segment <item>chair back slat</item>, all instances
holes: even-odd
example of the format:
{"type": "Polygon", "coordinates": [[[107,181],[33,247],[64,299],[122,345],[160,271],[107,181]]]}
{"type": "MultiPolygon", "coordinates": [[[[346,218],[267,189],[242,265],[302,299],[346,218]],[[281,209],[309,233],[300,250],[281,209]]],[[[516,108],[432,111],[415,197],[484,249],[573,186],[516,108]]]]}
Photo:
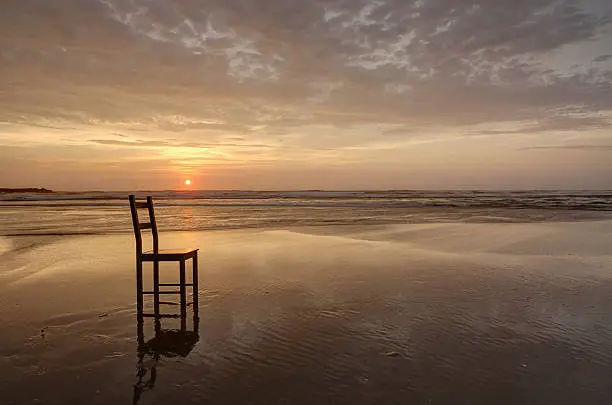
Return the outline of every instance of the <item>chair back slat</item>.
{"type": "Polygon", "coordinates": [[[135,196],[130,194],[129,199],[132,219],[135,238],[136,240],[136,253],[138,258],[142,253],[142,239],[140,231],[138,215],[135,198],[135,196]]]}
{"type": "Polygon", "coordinates": [[[159,250],[159,246],[158,233],[155,216],[154,209],[153,200],[152,196],[147,196],[147,200],[149,216],[151,227],[153,239],[153,252],[157,253],[159,250]]]}
{"type": "Polygon", "coordinates": [[[151,229],[153,240],[153,252],[159,252],[159,245],[157,228],[154,211],[153,201],[151,196],[148,196],[146,202],[137,202],[134,194],[129,196],[130,207],[136,243],[136,251],[137,257],[141,256],[143,251],[141,230],[146,229],[151,229]],[[149,222],[140,222],[138,214],[138,209],[148,209],[149,222]]]}

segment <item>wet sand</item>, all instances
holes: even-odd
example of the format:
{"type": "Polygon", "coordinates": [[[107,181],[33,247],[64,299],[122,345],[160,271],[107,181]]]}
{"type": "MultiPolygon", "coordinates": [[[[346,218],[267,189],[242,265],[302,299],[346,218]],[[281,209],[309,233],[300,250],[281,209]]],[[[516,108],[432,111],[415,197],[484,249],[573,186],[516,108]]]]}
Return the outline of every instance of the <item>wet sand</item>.
{"type": "MultiPolygon", "coordinates": [[[[2,404],[121,404],[137,402],[143,404],[333,404],[612,404],[612,221],[520,224],[436,224],[359,227],[320,227],[278,230],[256,230],[167,233],[161,235],[162,247],[200,247],[200,277],[199,338],[185,357],[164,355],[138,363],[133,238],[130,234],[68,237],[20,237],[0,239],[0,396],[2,404]],[[138,367],[157,370],[153,386],[138,385],[138,367]]],[[[162,266],[162,279],[176,281],[177,271],[170,263],[162,266]]],[[[144,333],[149,337],[154,333],[151,320],[146,321],[144,333]]],[[[176,328],[176,320],[163,320],[163,328],[176,328]]]]}

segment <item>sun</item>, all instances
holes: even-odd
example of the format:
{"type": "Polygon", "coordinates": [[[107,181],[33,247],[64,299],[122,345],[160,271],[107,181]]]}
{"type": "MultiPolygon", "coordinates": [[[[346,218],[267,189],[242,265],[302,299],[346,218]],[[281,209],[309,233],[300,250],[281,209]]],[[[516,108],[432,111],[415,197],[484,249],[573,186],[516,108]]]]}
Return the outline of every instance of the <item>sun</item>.
{"type": "Polygon", "coordinates": [[[191,185],[191,180],[187,179],[186,181],[185,179],[185,184],[187,185],[191,185]]]}

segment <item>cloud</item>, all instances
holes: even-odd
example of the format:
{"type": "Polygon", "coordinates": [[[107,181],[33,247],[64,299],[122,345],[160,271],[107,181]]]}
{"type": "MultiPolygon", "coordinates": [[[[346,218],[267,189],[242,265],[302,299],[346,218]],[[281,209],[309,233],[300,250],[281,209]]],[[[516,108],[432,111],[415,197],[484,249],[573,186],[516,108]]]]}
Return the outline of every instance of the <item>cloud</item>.
{"type": "MultiPolygon", "coordinates": [[[[0,120],[21,124],[62,122],[74,126],[106,127],[124,132],[148,131],[138,146],[163,146],[154,133],[179,133],[182,142],[201,142],[215,132],[268,144],[296,140],[295,131],[304,131],[313,126],[344,128],[376,125],[384,135],[411,136],[413,128],[445,129],[516,121],[517,126],[498,132],[514,135],[564,130],[585,131],[609,127],[609,122],[597,116],[612,110],[612,73],[600,62],[609,59],[609,55],[592,56],[593,62],[570,74],[546,62],[549,55],[563,52],[570,46],[596,40],[611,18],[596,13],[591,1],[554,0],[458,2],[454,0],[341,0],[321,1],[275,0],[147,1],[100,0],[92,2],[50,3],[43,7],[13,1],[0,15],[0,120]],[[564,112],[580,107],[583,118],[564,112]]],[[[356,145],[355,133],[338,131],[336,145],[356,145]]],[[[325,143],[319,134],[309,133],[307,142],[325,143]]]]}

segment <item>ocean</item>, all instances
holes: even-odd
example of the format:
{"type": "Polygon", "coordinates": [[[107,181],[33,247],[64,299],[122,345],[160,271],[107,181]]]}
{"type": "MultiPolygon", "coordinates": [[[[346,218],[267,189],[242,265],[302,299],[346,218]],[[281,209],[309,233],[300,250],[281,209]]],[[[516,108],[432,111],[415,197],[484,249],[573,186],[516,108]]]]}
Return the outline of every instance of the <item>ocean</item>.
{"type": "MultiPolygon", "coordinates": [[[[608,191],[411,191],[403,190],[381,191],[142,191],[134,193],[139,197],[153,196],[156,207],[156,217],[162,231],[188,231],[201,230],[333,225],[377,225],[411,223],[452,222],[526,222],[595,220],[608,218],[612,209],[612,190],[608,191]]],[[[61,192],[50,194],[16,193],[0,195],[0,235],[54,235],[118,233],[131,231],[128,203],[128,192],[61,192]]]]}

